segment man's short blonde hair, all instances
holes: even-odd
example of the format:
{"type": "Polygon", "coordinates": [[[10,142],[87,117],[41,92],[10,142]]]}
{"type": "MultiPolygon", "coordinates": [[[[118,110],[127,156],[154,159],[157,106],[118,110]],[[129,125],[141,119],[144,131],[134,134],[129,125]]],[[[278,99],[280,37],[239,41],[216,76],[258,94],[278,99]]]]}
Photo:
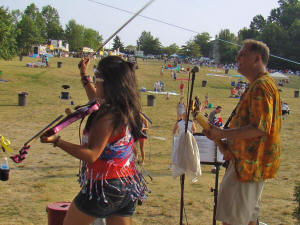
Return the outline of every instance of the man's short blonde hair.
{"type": "Polygon", "coordinates": [[[268,46],[264,43],[260,41],[258,41],[251,39],[245,39],[243,43],[247,48],[250,52],[255,52],[261,55],[262,61],[265,64],[263,65],[267,65],[268,64],[269,56],[269,50],[268,46]]]}

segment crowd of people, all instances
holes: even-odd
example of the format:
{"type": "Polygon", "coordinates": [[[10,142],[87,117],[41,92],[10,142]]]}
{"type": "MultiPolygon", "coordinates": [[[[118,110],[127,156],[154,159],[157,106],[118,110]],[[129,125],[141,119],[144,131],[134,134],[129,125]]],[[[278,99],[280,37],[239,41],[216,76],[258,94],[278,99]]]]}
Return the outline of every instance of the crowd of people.
{"type": "Polygon", "coordinates": [[[232,82],[232,86],[233,86],[231,90],[231,94],[230,97],[236,98],[240,98],[246,90],[248,86],[249,85],[245,82],[240,81],[235,84],[235,82],[232,82]]]}
{"type": "Polygon", "coordinates": [[[154,84],[153,86],[154,86],[153,90],[157,92],[165,91],[165,83],[162,81],[157,80],[154,84]]]}

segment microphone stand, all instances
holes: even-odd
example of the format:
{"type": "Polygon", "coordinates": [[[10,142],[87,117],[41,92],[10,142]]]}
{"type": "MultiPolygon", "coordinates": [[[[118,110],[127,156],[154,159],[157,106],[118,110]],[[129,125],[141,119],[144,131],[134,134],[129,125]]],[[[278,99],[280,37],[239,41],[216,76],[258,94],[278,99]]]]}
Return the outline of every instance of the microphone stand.
{"type": "MultiPolygon", "coordinates": [[[[188,123],[189,121],[190,107],[192,103],[192,98],[194,83],[195,77],[195,73],[198,72],[199,72],[199,67],[196,66],[191,70],[192,76],[191,90],[190,92],[189,101],[187,109],[187,114],[185,126],[185,134],[187,133],[188,123]]],[[[185,174],[184,174],[180,176],[181,189],[181,193],[180,210],[180,225],[182,225],[184,205],[184,188],[185,174]]]]}

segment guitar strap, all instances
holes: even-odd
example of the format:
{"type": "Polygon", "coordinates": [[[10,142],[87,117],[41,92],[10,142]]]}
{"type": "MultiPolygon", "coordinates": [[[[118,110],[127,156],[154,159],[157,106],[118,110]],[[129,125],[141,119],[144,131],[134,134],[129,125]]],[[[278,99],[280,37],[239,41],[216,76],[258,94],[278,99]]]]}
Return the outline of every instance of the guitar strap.
{"type": "MultiPolygon", "coordinates": [[[[247,92],[249,88],[248,86],[245,91],[240,98],[240,99],[236,106],[229,117],[224,126],[223,129],[228,129],[229,127],[229,125],[233,117],[235,116],[237,109],[243,98],[247,92]]],[[[227,168],[229,164],[229,160],[226,160],[223,164],[224,167],[227,168]]]]}

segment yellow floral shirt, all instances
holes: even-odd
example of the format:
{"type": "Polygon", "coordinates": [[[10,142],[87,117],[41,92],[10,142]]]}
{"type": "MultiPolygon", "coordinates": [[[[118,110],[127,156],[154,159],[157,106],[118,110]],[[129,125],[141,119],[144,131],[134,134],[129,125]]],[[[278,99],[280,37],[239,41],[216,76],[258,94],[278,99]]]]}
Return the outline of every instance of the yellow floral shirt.
{"type": "Polygon", "coordinates": [[[252,181],[256,182],[275,177],[280,163],[280,152],[281,148],[280,141],[281,119],[281,102],[277,86],[274,80],[267,74],[257,79],[250,85],[248,90],[244,94],[237,107],[236,113],[230,124],[230,128],[237,128],[246,126],[250,124],[259,129],[267,133],[267,135],[255,138],[243,139],[232,139],[228,140],[228,144],[229,150],[234,154],[235,166],[238,177],[239,180],[243,182],[252,181]]]}

